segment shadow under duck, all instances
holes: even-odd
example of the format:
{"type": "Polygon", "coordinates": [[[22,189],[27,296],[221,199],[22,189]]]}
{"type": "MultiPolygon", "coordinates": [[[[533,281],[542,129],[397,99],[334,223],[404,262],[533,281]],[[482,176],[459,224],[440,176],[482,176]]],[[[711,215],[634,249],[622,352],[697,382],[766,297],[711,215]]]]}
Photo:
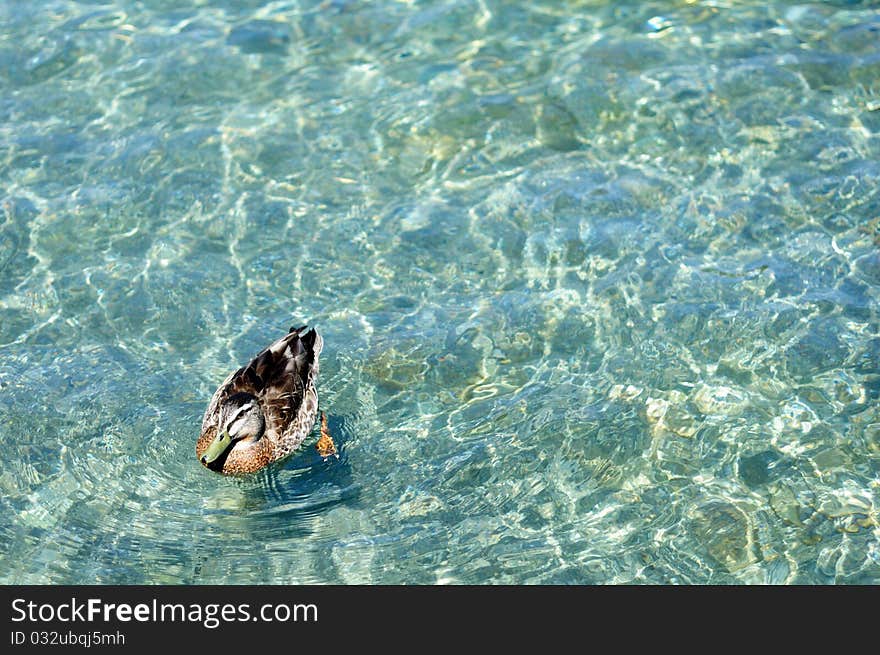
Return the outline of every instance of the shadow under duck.
{"type": "Polygon", "coordinates": [[[291,453],[299,447],[315,424],[318,408],[316,384],[319,368],[319,356],[323,346],[323,338],[315,331],[304,326],[291,329],[289,333],[259,353],[246,365],[229,375],[213,396],[204,416],[196,450],[199,461],[209,469],[229,475],[239,475],[255,472],[291,453]]]}

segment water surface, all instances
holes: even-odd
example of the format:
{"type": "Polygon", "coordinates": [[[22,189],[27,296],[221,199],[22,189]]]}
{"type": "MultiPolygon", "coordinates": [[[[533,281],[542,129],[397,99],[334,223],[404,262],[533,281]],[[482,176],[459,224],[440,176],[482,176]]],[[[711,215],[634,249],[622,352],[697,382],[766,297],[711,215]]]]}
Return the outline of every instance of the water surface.
{"type": "Polygon", "coordinates": [[[26,2],[2,0],[0,18],[0,583],[879,583],[880,560],[880,13],[876,2],[501,2],[489,0],[196,2],[114,0],[26,2]],[[325,336],[319,394],[342,453],[340,460],[321,460],[311,442],[286,461],[242,482],[222,478],[199,467],[193,447],[205,405],[225,375],[295,323],[308,322],[325,336]]]}

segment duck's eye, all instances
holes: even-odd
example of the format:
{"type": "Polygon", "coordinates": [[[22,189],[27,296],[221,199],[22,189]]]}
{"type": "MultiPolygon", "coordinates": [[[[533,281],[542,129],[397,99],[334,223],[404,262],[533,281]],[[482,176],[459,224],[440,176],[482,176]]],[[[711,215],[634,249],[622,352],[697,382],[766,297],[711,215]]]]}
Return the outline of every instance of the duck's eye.
{"type": "Polygon", "coordinates": [[[248,403],[238,409],[233,418],[232,423],[240,419],[247,412],[253,407],[252,403],[248,403]]]}

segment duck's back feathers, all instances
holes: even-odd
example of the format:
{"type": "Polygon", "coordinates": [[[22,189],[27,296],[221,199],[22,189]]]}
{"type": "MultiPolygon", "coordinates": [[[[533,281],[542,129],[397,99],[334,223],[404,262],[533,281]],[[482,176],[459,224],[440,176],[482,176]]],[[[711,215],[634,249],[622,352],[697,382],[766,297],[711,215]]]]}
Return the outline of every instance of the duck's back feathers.
{"type": "Polygon", "coordinates": [[[276,457],[280,457],[297,448],[316,421],[318,402],[314,381],[318,373],[318,358],[324,342],[314,329],[302,334],[306,327],[295,329],[260,353],[246,368],[253,369],[252,375],[262,385],[258,394],[266,423],[266,431],[276,445],[276,457]]]}
{"type": "Polygon", "coordinates": [[[269,438],[275,451],[273,459],[284,456],[299,445],[315,422],[318,404],[315,383],[319,367],[319,355],[323,346],[323,339],[314,329],[306,331],[308,326],[292,328],[288,334],[273,343],[257,355],[247,364],[230,375],[214,394],[204,418],[202,428],[203,432],[214,422],[222,404],[236,393],[245,393],[255,396],[259,401],[265,420],[265,438],[269,438]]]}

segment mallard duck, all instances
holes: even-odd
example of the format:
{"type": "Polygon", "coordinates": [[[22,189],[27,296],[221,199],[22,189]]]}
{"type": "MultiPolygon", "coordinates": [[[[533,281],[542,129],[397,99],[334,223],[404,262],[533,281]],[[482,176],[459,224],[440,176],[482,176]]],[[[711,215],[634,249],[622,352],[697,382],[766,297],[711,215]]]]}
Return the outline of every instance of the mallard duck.
{"type": "Polygon", "coordinates": [[[316,384],[319,368],[319,356],[323,346],[323,338],[315,331],[304,326],[295,328],[262,351],[246,365],[229,375],[213,396],[204,416],[196,450],[199,461],[209,469],[229,475],[252,473],[286,456],[298,448],[314,426],[318,409],[316,384]]]}

